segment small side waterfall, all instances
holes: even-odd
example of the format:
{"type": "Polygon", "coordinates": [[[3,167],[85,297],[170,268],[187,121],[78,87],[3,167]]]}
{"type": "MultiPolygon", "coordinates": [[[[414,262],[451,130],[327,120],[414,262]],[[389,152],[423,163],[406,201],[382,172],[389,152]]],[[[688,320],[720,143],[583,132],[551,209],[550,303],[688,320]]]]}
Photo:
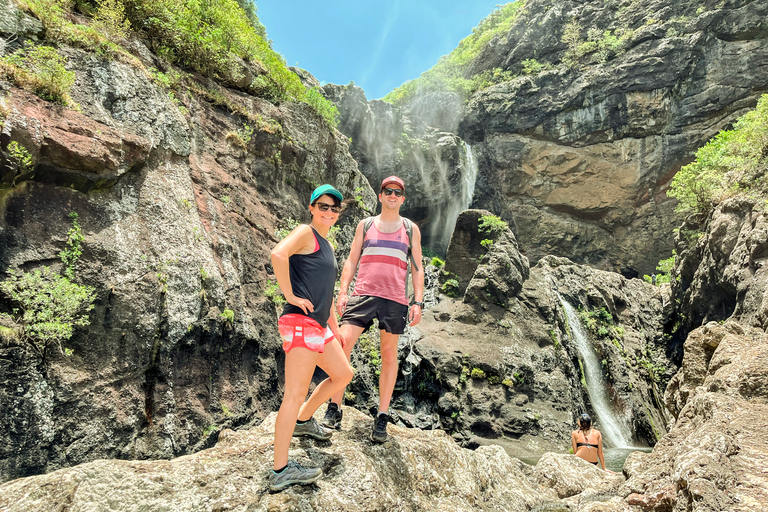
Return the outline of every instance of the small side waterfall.
{"type": "Polygon", "coordinates": [[[470,206],[473,197],[478,171],[478,165],[473,153],[472,147],[468,144],[462,143],[460,178],[458,186],[451,186],[449,178],[451,171],[441,166],[441,178],[444,182],[444,188],[450,191],[450,198],[434,217],[441,219],[441,222],[433,224],[430,228],[430,235],[439,251],[444,253],[448,246],[459,214],[470,206]]]}
{"type": "Polygon", "coordinates": [[[615,413],[606,393],[606,387],[599,358],[587,335],[584,330],[576,310],[567,301],[559,297],[566,314],[571,335],[576,344],[582,364],[589,398],[598,420],[598,428],[604,435],[607,442],[613,447],[630,447],[632,443],[632,437],[630,429],[615,413]]]}

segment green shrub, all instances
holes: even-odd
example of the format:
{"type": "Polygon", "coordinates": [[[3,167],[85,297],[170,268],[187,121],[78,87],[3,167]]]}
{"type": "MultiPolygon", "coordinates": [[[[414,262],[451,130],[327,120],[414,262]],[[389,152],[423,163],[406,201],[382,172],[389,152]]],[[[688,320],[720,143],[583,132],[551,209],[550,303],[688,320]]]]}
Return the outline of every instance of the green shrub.
{"type": "Polygon", "coordinates": [[[219,316],[223,322],[230,324],[234,322],[234,311],[229,309],[225,309],[219,316]]]}
{"type": "Polygon", "coordinates": [[[476,379],[484,379],[486,376],[485,372],[481,369],[477,368],[473,368],[470,374],[471,378],[476,379]]]}
{"type": "Polygon", "coordinates": [[[534,59],[525,59],[522,63],[524,73],[529,75],[533,74],[534,75],[550,69],[552,68],[552,65],[548,63],[541,63],[534,59]]]}
{"type": "Polygon", "coordinates": [[[274,234],[278,241],[282,240],[289,235],[292,230],[299,226],[300,222],[294,219],[290,218],[285,221],[285,227],[275,229],[274,234]]]}
{"type": "MultiPolygon", "coordinates": [[[[674,269],[676,254],[673,250],[673,256],[664,260],[659,261],[656,267],[657,272],[656,277],[656,284],[666,283],[670,282],[672,273],[674,269]]],[[[653,283],[652,277],[644,274],[643,279],[649,283],[653,283]]]]}
{"type": "Polygon", "coordinates": [[[48,46],[40,46],[34,47],[28,42],[25,47],[2,59],[2,71],[14,81],[19,87],[31,90],[41,97],[45,99],[65,105],[76,106],[68,95],[75,80],[75,73],[65,68],[66,59],[60,55],[55,48],[48,46]]]}
{"type": "Polygon", "coordinates": [[[765,175],[768,168],[768,95],[763,95],[758,102],[756,109],[742,116],[735,124],[733,130],[722,131],[696,152],[696,159],[691,163],[682,167],[672,180],[668,195],[679,200],[677,211],[687,213],[707,213],[722,200],[733,195],[750,193],[765,196],[768,186],[765,175]]]}
{"type": "Polygon", "coordinates": [[[84,239],[78,220],[78,213],[72,212],[68,215],[72,222],[72,226],[68,232],[67,237],[67,243],[66,248],[61,251],[59,255],[64,267],[63,271],[64,275],[70,279],[74,279],[74,266],[82,253],[81,244],[84,239]]]}
{"type": "Polygon", "coordinates": [[[430,264],[435,267],[438,268],[443,268],[445,263],[442,259],[436,256],[434,256],[431,260],[430,264]]]}
{"type": "Polygon", "coordinates": [[[254,2],[254,0],[236,0],[245,13],[258,36],[267,41],[268,39],[266,31],[264,26],[257,17],[257,7],[254,2]]]}
{"type": "Polygon", "coordinates": [[[315,87],[307,90],[305,100],[326,122],[330,126],[335,127],[338,123],[338,112],[337,107],[333,103],[329,101],[319,92],[318,88],[315,87]]]}
{"type": "Polygon", "coordinates": [[[235,132],[229,132],[226,136],[226,140],[246,150],[248,143],[251,141],[254,130],[247,123],[243,125],[243,128],[239,129],[235,132]]]}
{"type": "Polygon", "coordinates": [[[276,280],[270,279],[267,283],[265,287],[264,293],[267,298],[274,304],[279,307],[284,305],[286,301],[276,280]]]}
{"type": "Polygon", "coordinates": [[[459,293],[459,282],[455,279],[449,279],[441,286],[441,291],[448,296],[454,298],[458,297],[459,293]]]}
{"type": "Polygon", "coordinates": [[[125,8],[121,0],[98,0],[98,8],[94,16],[94,28],[105,35],[111,40],[123,40],[127,38],[130,30],[130,24],[125,15],[125,8]]]}
{"type": "Polygon", "coordinates": [[[605,62],[623,51],[624,44],[633,34],[632,30],[627,28],[619,28],[614,32],[593,27],[588,30],[586,41],[581,36],[582,28],[578,21],[574,19],[566,25],[560,40],[568,46],[563,57],[563,63],[570,67],[575,67],[581,63],[592,62],[605,62]]]}
{"type": "Polygon", "coordinates": [[[503,232],[508,228],[508,224],[496,215],[485,215],[480,217],[480,221],[478,227],[479,231],[490,234],[497,235],[503,232]]]}
{"type": "Polygon", "coordinates": [[[56,273],[49,267],[43,267],[30,272],[18,272],[10,269],[10,277],[0,284],[0,290],[11,302],[14,306],[12,310],[14,321],[22,327],[21,338],[29,343],[45,358],[48,347],[54,346],[62,350],[61,343],[70,339],[76,326],[89,326],[89,311],[93,309],[94,293],[92,288],[73,283],[67,278],[56,273]]]}
{"type": "Polygon", "coordinates": [[[64,275],[58,274],[49,267],[45,266],[29,272],[10,270],[8,279],[0,283],[0,291],[9,301],[13,320],[19,327],[19,338],[35,349],[45,361],[49,348],[56,347],[63,353],[62,343],[70,339],[74,332],[75,327],[89,325],[89,312],[94,308],[95,293],[92,287],[80,285],[72,282],[74,265],[81,253],[80,244],[82,237],[77,220],[77,215],[73,213],[69,216],[73,219],[73,226],[70,230],[66,247],[59,255],[64,263],[64,275]]]}
{"type": "Polygon", "coordinates": [[[21,174],[26,174],[34,168],[34,161],[32,156],[24,146],[15,141],[11,141],[8,145],[8,153],[11,159],[18,167],[21,174]]]}

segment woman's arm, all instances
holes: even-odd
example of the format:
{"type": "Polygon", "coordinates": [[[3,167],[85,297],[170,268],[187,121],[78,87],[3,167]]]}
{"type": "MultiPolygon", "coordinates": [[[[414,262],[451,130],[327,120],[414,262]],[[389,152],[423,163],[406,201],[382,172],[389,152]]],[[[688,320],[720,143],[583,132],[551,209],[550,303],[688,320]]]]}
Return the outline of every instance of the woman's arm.
{"type": "Polygon", "coordinates": [[[289,260],[290,256],[297,254],[308,254],[314,251],[316,241],[314,237],[314,233],[308,225],[300,225],[274,247],[271,253],[271,260],[275,276],[282,292],[287,302],[302,309],[305,314],[314,311],[314,305],[307,299],[296,297],[293,292],[290,279],[289,260]]]}

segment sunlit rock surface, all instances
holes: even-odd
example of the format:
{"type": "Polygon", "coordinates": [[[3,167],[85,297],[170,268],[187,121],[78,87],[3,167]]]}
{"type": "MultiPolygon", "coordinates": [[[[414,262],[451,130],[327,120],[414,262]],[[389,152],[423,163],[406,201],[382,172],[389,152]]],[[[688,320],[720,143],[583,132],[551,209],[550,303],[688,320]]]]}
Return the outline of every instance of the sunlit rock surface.
{"type": "Polygon", "coordinates": [[[0,510],[11,512],[49,511],[63,508],[73,511],[99,510],[124,511],[268,511],[379,511],[390,510],[413,511],[525,511],[548,505],[556,509],[561,506],[554,491],[538,485],[530,479],[531,469],[520,461],[509,457],[500,447],[484,447],[474,451],[460,448],[445,432],[389,427],[390,440],[375,446],[370,440],[371,418],[351,408],[346,408],[342,428],[329,442],[293,439],[290,456],[309,467],[322,467],[324,474],[315,484],[292,487],[280,493],[269,494],[267,476],[272,466],[272,445],[275,414],[271,414],[259,427],[236,432],[229,430],[222,432],[215,447],[169,461],[135,461],[101,460],[43,475],[13,481],[0,485],[0,510]]]}

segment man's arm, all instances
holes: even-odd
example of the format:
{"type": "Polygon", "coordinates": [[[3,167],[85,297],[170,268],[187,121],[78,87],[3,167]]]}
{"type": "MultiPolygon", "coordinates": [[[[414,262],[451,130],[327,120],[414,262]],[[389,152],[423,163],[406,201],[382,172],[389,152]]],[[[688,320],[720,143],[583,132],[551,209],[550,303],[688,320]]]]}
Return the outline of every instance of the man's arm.
{"type": "MultiPolygon", "coordinates": [[[[414,223],[412,229],[413,240],[411,242],[411,251],[418,269],[412,268],[414,294],[414,302],[423,302],[424,290],[424,267],[422,259],[421,236],[418,226],[414,223]]],[[[422,314],[422,307],[418,305],[411,306],[409,313],[410,326],[415,326],[420,322],[422,314]]]]}
{"type": "Polygon", "coordinates": [[[340,282],[340,289],[336,303],[336,310],[341,316],[346,308],[348,300],[348,290],[357,270],[362,251],[364,232],[364,220],[357,225],[354,239],[351,246],[349,255],[343,266],[340,282]]]}

